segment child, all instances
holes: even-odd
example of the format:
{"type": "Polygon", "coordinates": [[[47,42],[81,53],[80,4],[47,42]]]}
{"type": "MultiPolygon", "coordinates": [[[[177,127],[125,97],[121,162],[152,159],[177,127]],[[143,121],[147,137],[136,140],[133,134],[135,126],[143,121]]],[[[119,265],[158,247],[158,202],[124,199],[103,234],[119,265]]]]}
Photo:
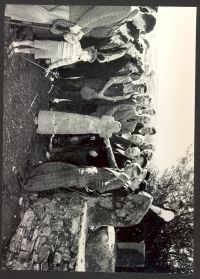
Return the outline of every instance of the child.
{"type": "Polygon", "coordinates": [[[71,39],[70,36],[64,36],[66,41],[62,41],[38,40],[30,41],[32,40],[26,40],[18,42],[14,41],[11,46],[13,47],[12,53],[18,53],[33,54],[35,59],[46,59],[46,63],[50,59],[50,64],[46,71],[47,75],[48,75],[50,71],[56,68],[61,67],[67,65],[73,64],[79,61],[87,61],[91,63],[96,59],[97,53],[96,49],[94,47],[90,47],[85,49],[82,49],[80,42],[71,39]]]}

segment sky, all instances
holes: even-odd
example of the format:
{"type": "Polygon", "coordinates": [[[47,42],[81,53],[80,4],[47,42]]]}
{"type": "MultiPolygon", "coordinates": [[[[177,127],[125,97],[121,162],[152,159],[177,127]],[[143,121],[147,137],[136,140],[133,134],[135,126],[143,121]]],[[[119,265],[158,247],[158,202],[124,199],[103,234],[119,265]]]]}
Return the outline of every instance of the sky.
{"type": "Polygon", "coordinates": [[[156,151],[154,155],[154,163],[158,166],[161,171],[175,164],[177,159],[183,156],[188,146],[194,142],[194,134],[195,80],[195,65],[196,31],[196,8],[186,7],[159,7],[159,11],[157,15],[157,21],[154,33],[154,47],[156,59],[156,107],[156,113],[155,124],[157,129],[157,133],[154,139],[156,147],[156,151]]]}

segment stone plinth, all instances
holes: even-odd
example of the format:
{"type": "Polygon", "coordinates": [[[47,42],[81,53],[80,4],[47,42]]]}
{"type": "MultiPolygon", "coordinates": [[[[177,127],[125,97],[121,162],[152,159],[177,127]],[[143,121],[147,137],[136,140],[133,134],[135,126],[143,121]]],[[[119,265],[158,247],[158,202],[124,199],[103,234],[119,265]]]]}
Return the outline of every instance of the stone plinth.
{"type": "Polygon", "coordinates": [[[105,197],[102,196],[97,198],[91,198],[88,202],[88,221],[90,226],[96,226],[94,227],[102,226],[106,226],[123,227],[132,226],[138,224],[142,219],[148,210],[151,202],[149,198],[145,196],[132,194],[125,197],[115,197],[111,196],[105,197]]]}
{"type": "Polygon", "coordinates": [[[62,112],[54,111],[40,111],[38,115],[37,124],[38,124],[37,133],[40,134],[98,134],[103,137],[111,137],[113,133],[119,132],[121,128],[120,122],[115,121],[113,117],[109,116],[102,116],[101,118],[93,116],[62,112]]]}
{"type": "MultiPolygon", "coordinates": [[[[60,194],[56,194],[51,196],[42,198],[36,198],[32,201],[29,201],[29,207],[25,212],[21,222],[18,227],[15,234],[11,240],[7,257],[6,266],[6,270],[14,270],[63,271],[75,271],[77,264],[77,259],[80,258],[79,254],[79,249],[83,215],[85,206],[85,201],[78,196],[80,195],[60,194]]],[[[84,234],[87,234],[87,225],[84,229],[84,234]]],[[[82,271],[86,266],[82,265],[82,271]]]]}
{"type": "Polygon", "coordinates": [[[115,272],[115,261],[116,255],[115,234],[114,227],[102,227],[97,230],[93,231],[90,231],[87,241],[86,252],[86,271],[91,272],[115,272]]]}

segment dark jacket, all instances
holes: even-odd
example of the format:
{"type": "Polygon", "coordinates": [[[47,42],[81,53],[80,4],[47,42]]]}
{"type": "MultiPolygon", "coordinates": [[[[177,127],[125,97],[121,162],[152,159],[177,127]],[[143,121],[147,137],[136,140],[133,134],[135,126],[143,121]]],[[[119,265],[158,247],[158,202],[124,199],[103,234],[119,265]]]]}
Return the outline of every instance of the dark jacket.
{"type": "Polygon", "coordinates": [[[103,193],[114,190],[123,188],[125,186],[125,182],[121,177],[121,171],[114,169],[107,168],[85,167],[78,167],[74,165],[61,162],[48,162],[36,166],[29,172],[24,180],[23,185],[24,189],[29,192],[38,192],[61,188],[77,188],[83,189],[87,186],[91,190],[95,191],[99,193],[103,193]]]}
{"type": "Polygon", "coordinates": [[[124,155],[116,151],[114,153],[115,159],[119,169],[121,169],[125,167],[128,161],[130,161],[130,159],[124,155]]]}
{"type": "Polygon", "coordinates": [[[141,134],[142,135],[139,131],[140,129],[144,127],[145,126],[141,123],[137,123],[137,124],[134,130],[131,134],[141,134]]]}
{"type": "Polygon", "coordinates": [[[110,141],[112,145],[114,150],[116,149],[114,148],[120,148],[124,150],[126,150],[130,147],[133,147],[133,145],[129,140],[117,135],[113,135],[110,139],[110,141]]]}
{"type": "Polygon", "coordinates": [[[52,160],[55,161],[59,161],[80,166],[89,166],[104,167],[108,167],[109,165],[108,166],[107,154],[105,146],[102,139],[99,137],[96,138],[96,140],[90,140],[90,137],[82,137],[82,140],[76,145],[70,145],[64,146],[60,148],[55,148],[53,149],[52,160]],[[90,151],[95,151],[98,155],[95,157],[91,155],[90,156],[90,151]]]}
{"type": "MultiPolygon", "coordinates": [[[[118,241],[131,242],[140,242],[145,241],[146,243],[149,241],[153,241],[156,237],[156,236],[162,229],[167,223],[155,213],[150,209],[148,211],[139,224],[136,225],[128,228],[121,228],[117,230],[117,239],[118,241]]],[[[170,210],[169,209],[162,207],[164,206],[158,206],[166,210],[170,210]]],[[[172,210],[171,210],[171,211],[175,212],[172,210]]]]}
{"type": "MultiPolygon", "coordinates": [[[[66,68],[67,69],[62,68],[58,68],[58,71],[61,78],[76,77],[97,78],[107,78],[111,77],[122,76],[130,74],[131,72],[126,66],[128,62],[132,60],[132,58],[128,55],[124,55],[124,56],[112,61],[105,63],[100,63],[96,61],[92,63],[87,62],[83,62],[77,63],[74,69],[66,68]]],[[[141,75],[140,71],[134,75],[139,79],[141,75]]]]}

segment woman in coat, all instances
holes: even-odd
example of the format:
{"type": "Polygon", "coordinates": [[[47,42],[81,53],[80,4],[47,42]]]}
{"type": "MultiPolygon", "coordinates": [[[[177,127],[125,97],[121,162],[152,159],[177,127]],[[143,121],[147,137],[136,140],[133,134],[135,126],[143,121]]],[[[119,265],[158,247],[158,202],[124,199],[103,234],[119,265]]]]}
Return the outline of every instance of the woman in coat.
{"type": "Polygon", "coordinates": [[[102,27],[117,25],[120,21],[124,20],[125,21],[134,16],[134,14],[138,12],[138,8],[136,8],[131,13],[131,6],[102,6],[68,5],[64,5],[60,6],[54,5],[10,5],[6,5],[5,12],[5,16],[11,17],[11,19],[16,20],[47,24],[52,24],[54,20],[61,19],[67,20],[77,25],[71,30],[75,34],[77,30],[77,26],[86,34],[95,28],[102,27]]]}
{"type": "Polygon", "coordinates": [[[98,192],[99,194],[110,191],[122,188],[126,188],[131,187],[131,180],[135,175],[137,171],[138,165],[134,163],[126,166],[124,170],[122,170],[111,168],[82,167],[80,167],[62,162],[47,162],[42,164],[34,166],[32,170],[28,173],[27,173],[22,185],[25,190],[29,192],[36,192],[45,191],[53,189],[64,188],[87,189],[89,188],[92,191],[98,192]]]}

